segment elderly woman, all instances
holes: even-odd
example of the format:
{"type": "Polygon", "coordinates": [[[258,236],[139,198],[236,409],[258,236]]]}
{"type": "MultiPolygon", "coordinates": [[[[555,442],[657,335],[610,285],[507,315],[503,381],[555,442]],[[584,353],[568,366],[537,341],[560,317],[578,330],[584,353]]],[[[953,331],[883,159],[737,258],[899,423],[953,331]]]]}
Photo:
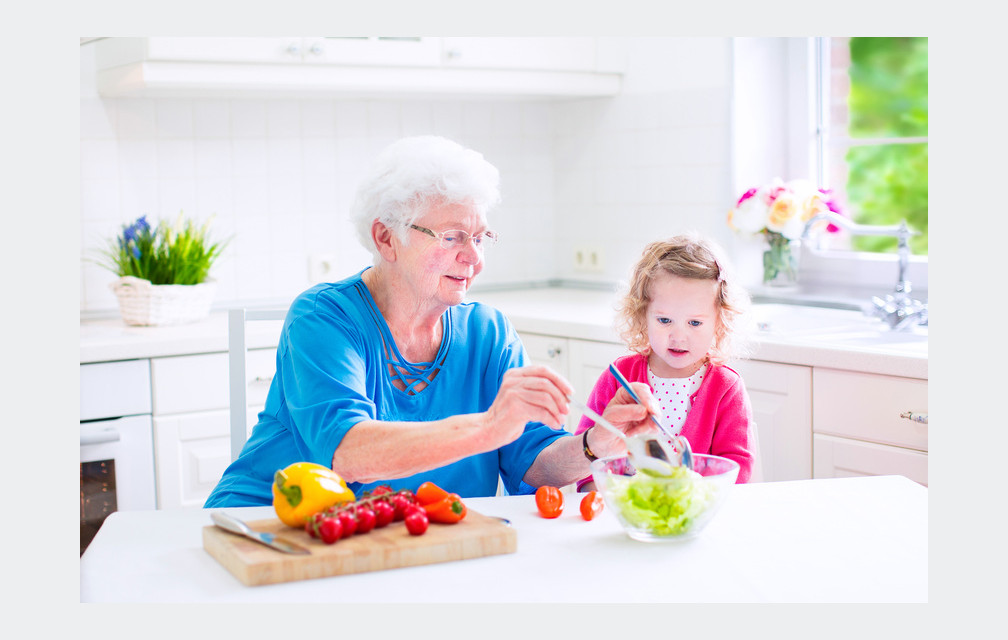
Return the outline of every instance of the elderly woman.
{"type": "MultiPolygon", "coordinates": [[[[622,441],[604,430],[592,429],[584,440],[560,428],[569,410],[570,384],[548,367],[526,366],[527,354],[508,318],[492,307],[465,301],[466,292],[484,265],[484,251],[498,239],[487,225],[486,213],[499,199],[497,170],[479,154],[443,138],[424,136],[397,141],[381,154],[361,184],[352,211],[359,235],[374,257],[374,265],[342,281],[316,285],[295,298],[286,317],[277,349],[275,377],[251,437],[207,500],[205,507],[264,505],[272,502],[271,485],[275,471],[295,462],[310,461],[333,468],[357,495],[380,484],[414,490],[426,480],[464,497],[495,495],[500,477],[508,493],[529,493],[541,485],[564,486],[589,474],[589,457],[624,453],[622,441]]],[[[604,416],[628,433],[650,430],[646,409],[632,402],[624,391],[607,408],[604,416]]]]}

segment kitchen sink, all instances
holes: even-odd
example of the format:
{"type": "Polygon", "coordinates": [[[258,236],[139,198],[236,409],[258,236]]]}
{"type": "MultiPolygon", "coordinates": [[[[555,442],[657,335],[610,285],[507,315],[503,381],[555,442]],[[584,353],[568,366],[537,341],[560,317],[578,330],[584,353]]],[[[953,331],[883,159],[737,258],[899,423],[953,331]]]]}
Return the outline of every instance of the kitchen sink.
{"type": "Polygon", "coordinates": [[[861,310],[792,304],[770,303],[757,303],[752,305],[752,314],[757,334],[785,341],[822,344],[844,347],[878,349],[910,354],[927,355],[928,330],[927,326],[917,326],[908,331],[893,331],[881,319],[867,315],[861,310]]]}

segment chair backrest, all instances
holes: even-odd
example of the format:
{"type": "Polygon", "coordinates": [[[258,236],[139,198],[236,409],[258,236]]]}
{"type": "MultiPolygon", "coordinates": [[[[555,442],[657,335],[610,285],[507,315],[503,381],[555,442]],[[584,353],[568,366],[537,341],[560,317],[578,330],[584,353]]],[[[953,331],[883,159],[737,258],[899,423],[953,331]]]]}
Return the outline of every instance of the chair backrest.
{"type": "Polygon", "coordinates": [[[236,308],[229,310],[228,324],[229,350],[230,441],[231,461],[236,460],[248,437],[247,409],[248,405],[247,354],[248,346],[246,323],[252,321],[269,321],[284,320],[288,309],[256,309],[236,308]]]}
{"type": "Polygon", "coordinates": [[[750,422],[750,440],[753,445],[753,451],[754,461],[749,481],[749,483],[764,481],[763,467],[761,459],[761,455],[758,430],[756,422],[750,422]]]}

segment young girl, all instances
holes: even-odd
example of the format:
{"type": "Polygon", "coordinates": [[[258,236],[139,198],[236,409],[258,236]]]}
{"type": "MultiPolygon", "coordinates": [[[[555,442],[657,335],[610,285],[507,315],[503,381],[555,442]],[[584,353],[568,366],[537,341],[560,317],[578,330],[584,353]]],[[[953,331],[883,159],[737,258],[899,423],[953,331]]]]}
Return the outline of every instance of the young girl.
{"type": "MultiPolygon", "coordinates": [[[[723,363],[741,351],[735,323],[750,301],[747,292],[731,280],[724,269],[726,262],[717,246],[690,233],[649,244],[634,269],[629,288],[619,308],[623,339],[633,354],[616,359],[615,366],[630,382],[647,382],[659,409],[658,420],[673,432],[685,436],[694,453],[708,453],[736,460],[740,466],[737,483],[748,482],[754,462],[751,405],[741,376],[723,363]]],[[[601,415],[620,385],[607,368],[596,382],[586,404],[601,415]]],[[[575,432],[580,435],[595,424],[590,418],[583,416],[575,432]]],[[[579,491],[593,490],[594,484],[590,476],[576,483],[579,491]]]]}

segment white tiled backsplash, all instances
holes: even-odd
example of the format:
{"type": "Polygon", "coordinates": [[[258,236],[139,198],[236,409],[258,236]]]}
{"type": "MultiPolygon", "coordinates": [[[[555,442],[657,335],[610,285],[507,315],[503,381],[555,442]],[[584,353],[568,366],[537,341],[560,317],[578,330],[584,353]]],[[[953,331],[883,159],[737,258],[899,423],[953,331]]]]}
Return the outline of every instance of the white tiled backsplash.
{"type": "Polygon", "coordinates": [[[94,88],[94,60],[88,45],[81,46],[81,312],[101,312],[117,308],[109,284],[115,276],[91,262],[106,239],[143,213],[152,221],[184,214],[201,220],[213,217],[214,236],[234,238],[210,275],[218,280],[217,307],[234,302],[288,300],[309,285],[308,256],[327,253],[337,257],[339,274],[350,274],[369,264],[370,256],[359,245],[345,216],[363,166],[385,145],[401,136],[430,133],[446,136],[483,153],[502,173],[502,204],[490,215],[490,224],[502,234],[478,283],[484,285],[557,279],[614,282],[622,279],[646,242],[693,228],[728,245],[731,241],[724,219],[730,202],[730,106],[731,42],[727,38],[629,39],[624,89],[618,97],[556,101],[471,100],[111,99],[99,97],[94,88]],[[584,273],[573,268],[573,252],[580,247],[601,250],[602,270],[584,273]]]}

